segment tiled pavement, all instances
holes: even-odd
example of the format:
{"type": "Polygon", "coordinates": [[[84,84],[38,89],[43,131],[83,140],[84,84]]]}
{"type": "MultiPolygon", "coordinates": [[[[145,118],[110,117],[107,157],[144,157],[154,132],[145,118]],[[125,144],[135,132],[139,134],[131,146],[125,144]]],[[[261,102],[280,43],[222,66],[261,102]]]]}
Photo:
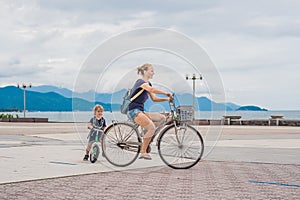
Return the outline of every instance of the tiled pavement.
{"type": "Polygon", "coordinates": [[[139,199],[224,199],[299,199],[300,193],[300,165],[287,164],[259,163],[233,162],[203,161],[193,168],[186,170],[176,170],[166,167],[159,167],[134,170],[100,173],[59,178],[4,184],[0,185],[0,199],[87,199],[129,199],[127,200],[139,199]]]}
{"type": "MultiPolygon", "coordinates": [[[[0,200],[23,199],[126,199],[132,200],[137,199],[256,199],[300,199],[300,160],[298,155],[300,147],[300,129],[284,127],[278,128],[274,127],[226,127],[221,138],[211,154],[198,164],[189,170],[175,170],[165,166],[142,168],[141,167],[123,171],[104,171],[105,167],[102,163],[91,164],[75,161],[81,159],[82,153],[80,149],[79,155],[74,155],[76,159],[70,161],[77,163],[76,167],[85,170],[97,167],[103,167],[103,171],[98,173],[69,176],[19,182],[1,181],[0,188],[0,200]]],[[[71,169],[66,167],[53,166],[48,162],[42,163],[38,166],[31,164],[32,169],[23,169],[25,165],[17,160],[27,156],[25,149],[32,148],[38,148],[51,149],[49,145],[57,145],[57,147],[65,147],[74,132],[86,132],[85,124],[76,129],[70,124],[47,124],[1,124],[0,132],[3,155],[0,159],[0,172],[17,172],[12,174],[17,174],[23,171],[45,173],[45,178],[49,174],[64,174],[64,169],[71,169]],[[4,165],[9,168],[8,161],[17,166],[12,166],[10,170],[3,170],[4,165]],[[23,155],[14,155],[17,149],[23,155]],[[59,170],[59,173],[48,172],[50,170],[59,170]],[[16,143],[19,139],[22,143],[16,143]]],[[[0,174],[0,180],[9,175],[0,174]]],[[[136,161],[140,165],[144,163],[141,161],[136,161]]],[[[207,141],[211,133],[206,136],[207,141]]],[[[26,177],[30,174],[21,174],[26,177]]],[[[44,159],[37,159],[37,162],[44,159]]]]}

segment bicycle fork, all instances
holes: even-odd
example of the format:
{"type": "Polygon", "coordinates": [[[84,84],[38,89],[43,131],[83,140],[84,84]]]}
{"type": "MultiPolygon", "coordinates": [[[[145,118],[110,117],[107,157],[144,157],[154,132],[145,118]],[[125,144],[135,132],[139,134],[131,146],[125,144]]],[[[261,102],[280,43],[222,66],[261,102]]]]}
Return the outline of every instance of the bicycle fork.
{"type": "Polygon", "coordinates": [[[185,135],[187,128],[185,127],[187,127],[185,123],[183,126],[181,126],[177,127],[176,125],[174,126],[175,130],[176,141],[178,142],[178,147],[181,148],[183,147],[183,143],[185,135]],[[181,142],[179,136],[178,131],[182,129],[184,129],[183,136],[182,134],[181,142]]]}

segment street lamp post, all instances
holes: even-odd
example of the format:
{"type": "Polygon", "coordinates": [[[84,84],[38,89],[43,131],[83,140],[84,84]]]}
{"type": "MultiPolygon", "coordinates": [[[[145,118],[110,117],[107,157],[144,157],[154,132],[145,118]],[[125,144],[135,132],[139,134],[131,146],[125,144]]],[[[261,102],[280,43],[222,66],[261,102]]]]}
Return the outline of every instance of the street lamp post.
{"type": "MultiPolygon", "coordinates": [[[[193,107],[195,110],[195,80],[202,80],[202,75],[201,75],[198,77],[197,78],[195,74],[193,74],[192,77],[188,77],[190,76],[186,75],[186,80],[192,80],[193,82],[193,107]]],[[[193,119],[195,119],[195,116],[193,116],[193,119]]]]}
{"type": "Polygon", "coordinates": [[[24,117],[25,119],[26,113],[25,115],[26,111],[26,89],[27,87],[31,88],[32,87],[31,83],[28,85],[27,85],[23,83],[21,87],[18,83],[17,86],[18,88],[22,87],[24,92],[24,98],[23,96],[24,102],[24,110],[23,108],[24,117]]]}

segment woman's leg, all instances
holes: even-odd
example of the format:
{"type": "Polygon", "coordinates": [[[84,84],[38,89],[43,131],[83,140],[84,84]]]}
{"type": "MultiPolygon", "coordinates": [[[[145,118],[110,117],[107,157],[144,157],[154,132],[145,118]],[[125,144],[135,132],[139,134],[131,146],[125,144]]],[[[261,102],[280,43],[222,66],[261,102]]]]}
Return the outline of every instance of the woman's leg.
{"type": "Polygon", "coordinates": [[[165,124],[166,120],[166,119],[165,115],[158,113],[145,113],[154,123],[156,127],[156,129],[158,128],[160,129],[165,124]]]}
{"type": "Polygon", "coordinates": [[[141,151],[142,155],[146,155],[147,157],[151,158],[146,152],[146,150],[151,140],[153,135],[154,135],[155,130],[155,126],[151,119],[144,113],[140,112],[138,114],[134,120],[134,121],[146,130],[146,134],[144,136],[142,147],[141,151]]]}

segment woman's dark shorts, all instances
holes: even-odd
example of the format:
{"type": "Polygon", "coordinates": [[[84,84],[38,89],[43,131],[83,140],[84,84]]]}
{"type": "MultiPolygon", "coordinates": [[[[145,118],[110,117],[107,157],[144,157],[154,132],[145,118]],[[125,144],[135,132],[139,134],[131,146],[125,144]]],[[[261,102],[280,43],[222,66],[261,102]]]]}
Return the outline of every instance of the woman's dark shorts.
{"type": "Polygon", "coordinates": [[[134,120],[138,114],[138,113],[143,112],[144,114],[144,111],[140,111],[142,110],[136,108],[136,109],[129,110],[127,114],[128,118],[132,121],[134,121],[134,120]]]}

